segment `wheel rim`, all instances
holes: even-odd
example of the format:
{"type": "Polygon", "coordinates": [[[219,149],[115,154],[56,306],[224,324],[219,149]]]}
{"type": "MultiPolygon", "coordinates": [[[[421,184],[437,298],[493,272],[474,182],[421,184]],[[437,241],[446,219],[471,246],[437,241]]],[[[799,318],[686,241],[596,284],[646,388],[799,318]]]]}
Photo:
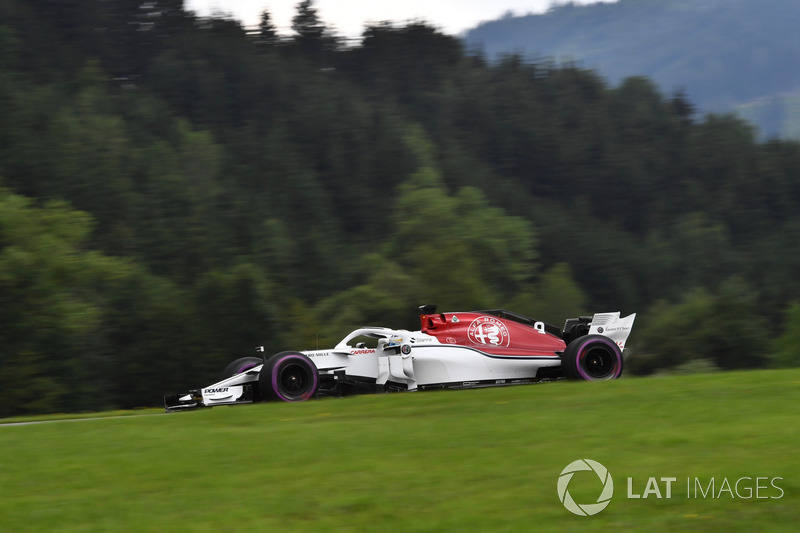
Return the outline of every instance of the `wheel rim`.
{"type": "Polygon", "coordinates": [[[295,397],[300,396],[307,392],[310,381],[310,376],[307,368],[298,364],[288,364],[280,370],[278,382],[283,393],[290,397],[295,397]]]}
{"type": "Polygon", "coordinates": [[[613,376],[616,370],[616,358],[612,352],[604,347],[595,346],[586,351],[581,359],[581,365],[586,374],[595,379],[601,379],[613,376]]]}

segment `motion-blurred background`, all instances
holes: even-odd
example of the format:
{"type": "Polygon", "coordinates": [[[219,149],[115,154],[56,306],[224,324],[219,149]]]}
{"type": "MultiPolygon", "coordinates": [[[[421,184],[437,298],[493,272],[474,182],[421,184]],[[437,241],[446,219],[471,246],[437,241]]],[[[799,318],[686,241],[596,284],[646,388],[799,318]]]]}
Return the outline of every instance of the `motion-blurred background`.
{"type": "Polygon", "coordinates": [[[360,324],[418,328],[416,306],[435,302],[442,311],[505,307],[560,325],[565,318],[604,310],[640,313],[629,344],[628,372],[642,374],[800,365],[800,253],[800,143],[791,140],[799,82],[797,25],[785,32],[796,6],[793,0],[670,0],[556,7],[541,15],[507,16],[456,36],[424,21],[371,23],[358,39],[337,35],[308,0],[296,4],[291,29],[276,28],[266,5],[257,27],[223,14],[197,16],[179,1],[0,0],[0,415],[158,405],[162,394],[213,380],[229,361],[265,344],[266,352],[326,346],[360,324]],[[733,111],[762,102],[772,121],[748,123],[733,111]],[[508,40],[526,20],[533,24],[517,33],[541,43],[508,40]],[[723,93],[702,76],[717,73],[727,91],[723,93]]]}

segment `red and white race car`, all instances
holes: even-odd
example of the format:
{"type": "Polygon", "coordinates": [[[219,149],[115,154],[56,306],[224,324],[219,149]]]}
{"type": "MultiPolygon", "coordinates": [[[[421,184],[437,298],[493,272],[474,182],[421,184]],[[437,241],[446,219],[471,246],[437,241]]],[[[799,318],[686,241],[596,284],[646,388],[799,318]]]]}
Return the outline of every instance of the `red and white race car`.
{"type": "Polygon", "coordinates": [[[204,388],[165,397],[166,411],[173,411],[208,406],[241,404],[267,400],[300,401],[324,395],[340,395],[359,392],[397,391],[445,388],[468,388],[528,383],[565,377],[593,381],[619,378],[623,369],[623,351],[635,318],[635,314],[622,318],[619,312],[567,319],[563,329],[505,310],[436,313],[435,305],[420,306],[420,331],[397,330],[379,327],[363,327],[352,332],[332,349],[281,352],[269,357],[243,357],[232,362],[223,372],[221,380],[204,388]]]}

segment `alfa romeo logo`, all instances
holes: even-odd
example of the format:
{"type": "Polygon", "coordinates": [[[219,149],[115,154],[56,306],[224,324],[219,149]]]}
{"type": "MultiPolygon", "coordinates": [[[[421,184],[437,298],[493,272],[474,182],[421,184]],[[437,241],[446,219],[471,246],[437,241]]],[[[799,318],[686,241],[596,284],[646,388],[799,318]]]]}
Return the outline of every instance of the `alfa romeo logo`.
{"type": "Polygon", "coordinates": [[[566,467],[562,471],[559,477],[557,487],[559,499],[568,511],[580,516],[591,516],[597,514],[606,508],[610,502],[613,495],[613,480],[607,469],[601,464],[590,459],[580,459],[571,463],[566,467]],[[595,503],[579,504],[574,501],[569,492],[568,487],[574,474],[579,471],[593,471],[598,477],[602,485],[602,492],[595,503]]]}
{"type": "Polygon", "coordinates": [[[506,326],[500,319],[493,317],[484,316],[476,319],[468,326],[468,335],[471,340],[476,343],[497,346],[508,346],[510,341],[510,336],[506,326]]]}

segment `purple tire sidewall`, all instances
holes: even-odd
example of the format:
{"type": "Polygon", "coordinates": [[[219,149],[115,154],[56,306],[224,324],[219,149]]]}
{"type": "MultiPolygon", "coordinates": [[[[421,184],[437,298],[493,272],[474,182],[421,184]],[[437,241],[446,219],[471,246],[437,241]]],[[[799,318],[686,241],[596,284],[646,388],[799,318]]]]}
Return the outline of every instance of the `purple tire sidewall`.
{"type": "Polygon", "coordinates": [[[303,365],[308,366],[308,361],[302,356],[295,354],[291,354],[282,357],[272,365],[273,371],[271,377],[272,390],[279,399],[286,402],[309,399],[317,388],[318,384],[318,377],[316,373],[312,371],[311,374],[313,378],[313,386],[309,392],[296,400],[294,400],[283,395],[280,391],[278,383],[278,374],[280,373],[275,371],[286,361],[294,359],[298,361],[303,365]]]}
{"type": "Polygon", "coordinates": [[[236,369],[234,375],[237,375],[245,372],[255,367],[261,363],[247,363],[236,369]]]}
{"type": "Polygon", "coordinates": [[[593,338],[585,342],[579,348],[576,352],[575,358],[576,368],[581,377],[585,380],[589,381],[593,381],[611,379],[617,379],[621,374],[622,366],[621,355],[616,345],[609,339],[605,338],[601,339],[597,338],[593,338]],[[594,378],[585,372],[581,364],[581,360],[586,351],[587,347],[595,343],[600,343],[609,346],[615,358],[614,366],[614,370],[610,376],[606,378],[594,378]]]}

